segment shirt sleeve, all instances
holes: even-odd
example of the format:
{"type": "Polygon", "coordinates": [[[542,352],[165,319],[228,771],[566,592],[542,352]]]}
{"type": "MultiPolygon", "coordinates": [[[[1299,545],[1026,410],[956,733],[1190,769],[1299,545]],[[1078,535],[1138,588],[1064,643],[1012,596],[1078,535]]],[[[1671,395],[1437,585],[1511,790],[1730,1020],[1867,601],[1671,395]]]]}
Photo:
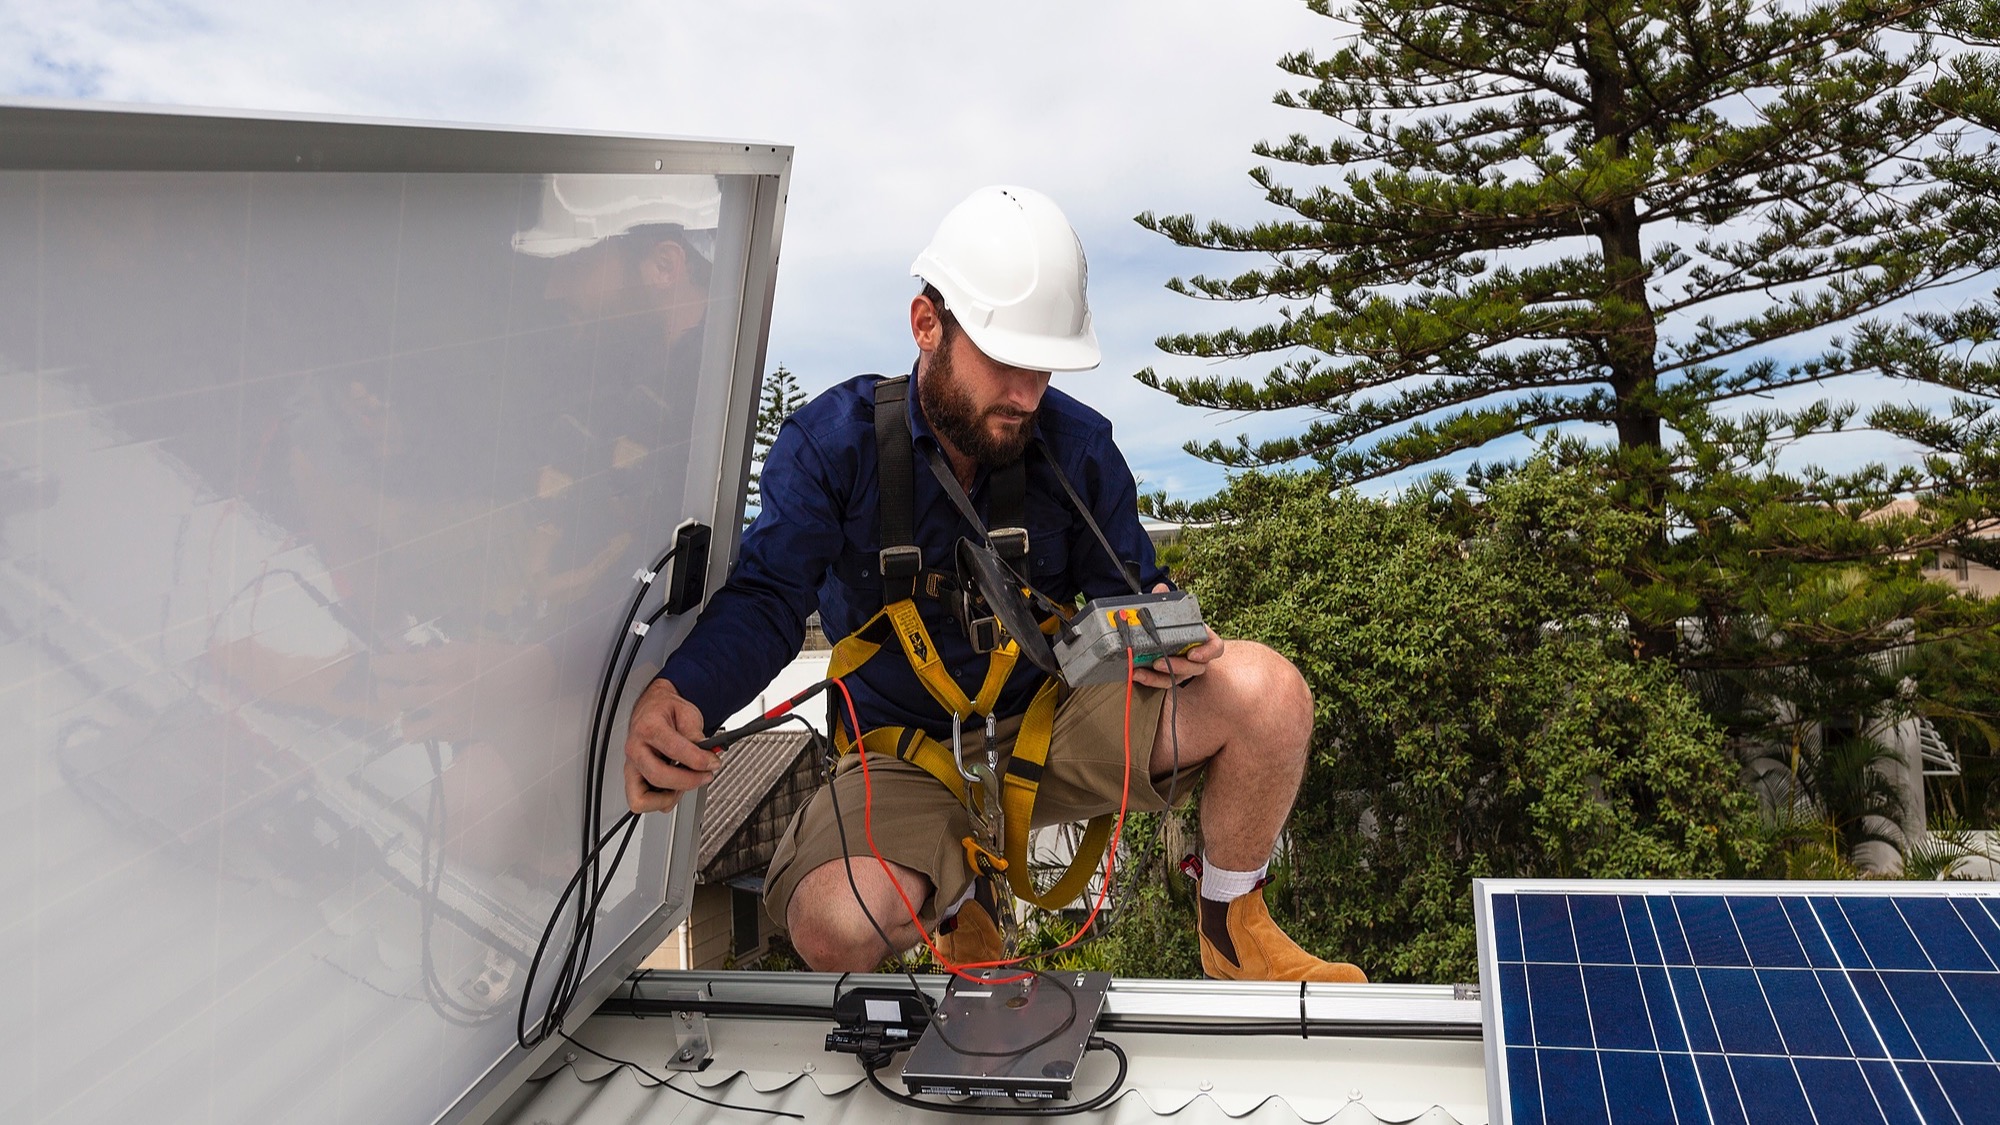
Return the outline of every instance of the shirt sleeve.
{"type": "Polygon", "coordinates": [[[710,730],[750,702],[802,648],[806,620],[818,605],[818,586],[841,549],[845,478],[838,481],[818,448],[798,425],[787,421],[772,446],[760,474],[761,511],[744,535],[736,568],[703,609],[693,629],[663,665],[659,677],[671,681],[679,693],[699,707],[710,730]]]}
{"type": "MultiPolygon", "coordinates": [[[[1157,584],[1170,581],[1164,569],[1158,565],[1151,540],[1138,519],[1136,482],[1126,460],[1108,436],[1091,446],[1082,466],[1084,478],[1078,486],[1094,517],[1121,561],[1137,563],[1141,590],[1149,592],[1157,584]]],[[[1073,564],[1077,585],[1088,598],[1127,595],[1132,591],[1086,526],[1073,551],[1079,561],[1073,564]]]]}

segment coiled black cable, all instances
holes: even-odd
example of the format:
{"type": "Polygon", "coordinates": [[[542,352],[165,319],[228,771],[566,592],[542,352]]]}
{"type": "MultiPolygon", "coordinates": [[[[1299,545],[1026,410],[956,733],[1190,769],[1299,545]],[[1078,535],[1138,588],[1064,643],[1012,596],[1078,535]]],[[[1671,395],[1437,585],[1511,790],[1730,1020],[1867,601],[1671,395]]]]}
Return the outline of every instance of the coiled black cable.
{"type": "Polygon", "coordinates": [[[638,815],[628,812],[606,831],[601,831],[604,783],[617,704],[647,632],[667,613],[664,603],[650,614],[641,628],[637,624],[640,608],[659,574],[677,557],[682,547],[676,543],[636,577],[639,585],[622,617],[619,632],[603,668],[594,699],[585,758],[585,778],[579,866],[556,903],[528,969],[517,1019],[517,1044],[529,1050],[559,1032],[587,970],[597,912],[637,827],[638,815]],[[540,1018],[530,1030],[529,1015],[533,987],[557,927],[573,894],[576,899],[576,914],[557,976],[540,1018]],[[623,833],[607,869],[598,863],[607,845],[623,833]]]}

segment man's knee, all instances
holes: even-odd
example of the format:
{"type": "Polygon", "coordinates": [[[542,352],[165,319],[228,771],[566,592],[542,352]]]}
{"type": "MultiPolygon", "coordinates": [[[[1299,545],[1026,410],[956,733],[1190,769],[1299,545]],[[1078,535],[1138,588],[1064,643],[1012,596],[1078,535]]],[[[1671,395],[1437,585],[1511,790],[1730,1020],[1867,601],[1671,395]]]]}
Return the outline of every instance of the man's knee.
{"type": "MultiPolygon", "coordinates": [[[[885,958],[916,939],[905,911],[876,863],[869,861],[854,862],[852,886],[840,860],[816,868],[799,881],[786,907],[787,927],[793,947],[814,971],[871,971],[885,958]],[[896,904],[894,914],[887,907],[892,901],[896,904]],[[857,888],[863,897],[859,902],[855,897],[857,888]]],[[[912,902],[921,903],[929,894],[928,880],[906,869],[897,869],[912,902]]]]}
{"type": "Polygon", "coordinates": [[[1233,684],[1235,696],[1252,715],[1300,728],[1309,735],[1313,714],[1313,701],[1310,688],[1301,672],[1288,658],[1261,643],[1243,640],[1230,640],[1227,646],[1226,657],[1243,657],[1234,670],[1233,684]]]}

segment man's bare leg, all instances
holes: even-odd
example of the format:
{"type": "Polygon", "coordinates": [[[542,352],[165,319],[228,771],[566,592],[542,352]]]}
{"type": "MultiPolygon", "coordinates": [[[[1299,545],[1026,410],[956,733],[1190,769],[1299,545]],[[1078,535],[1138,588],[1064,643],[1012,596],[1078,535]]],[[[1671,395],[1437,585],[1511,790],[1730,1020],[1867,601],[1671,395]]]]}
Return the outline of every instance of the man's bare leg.
{"type": "Polygon", "coordinates": [[[1206,777],[1200,809],[1204,862],[1198,921],[1204,971],[1215,978],[1300,981],[1363,982],[1367,977],[1354,965],[1328,961],[1300,948],[1272,919],[1253,875],[1264,868],[1297,796],[1311,737],[1313,710],[1310,692],[1299,672],[1277,652],[1251,642],[1231,641],[1200,675],[1180,686],[1177,714],[1170,696],[1149,766],[1156,777],[1173,769],[1175,724],[1178,728],[1180,766],[1206,762],[1206,777]]]}
{"type": "MultiPolygon", "coordinates": [[[[922,939],[883,867],[872,855],[846,859],[854,877],[851,888],[841,860],[825,863],[807,873],[797,885],[787,906],[787,926],[792,944],[813,970],[828,972],[872,972],[887,957],[917,945],[922,939]],[[857,889],[868,912],[854,899],[857,889]],[[868,921],[871,913],[882,934],[868,921]],[[885,947],[881,935],[887,935],[890,944],[885,947]]],[[[932,891],[929,878],[897,863],[888,864],[910,902],[920,908],[932,891]]]]}
{"type": "Polygon", "coordinates": [[[1280,654],[1253,641],[1229,640],[1224,655],[1209,663],[1206,672],[1177,687],[1178,715],[1171,696],[1163,710],[1149,765],[1154,777],[1166,776],[1175,766],[1174,735],[1178,727],[1179,765],[1183,771],[1200,762],[1208,763],[1199,816],[1205,853],[1216,865],[1235,870],[1253,870],[1265,864],[1290,813],[1303,773],[1313,723],[1312,695],[1301,674],[1280,654]]]}

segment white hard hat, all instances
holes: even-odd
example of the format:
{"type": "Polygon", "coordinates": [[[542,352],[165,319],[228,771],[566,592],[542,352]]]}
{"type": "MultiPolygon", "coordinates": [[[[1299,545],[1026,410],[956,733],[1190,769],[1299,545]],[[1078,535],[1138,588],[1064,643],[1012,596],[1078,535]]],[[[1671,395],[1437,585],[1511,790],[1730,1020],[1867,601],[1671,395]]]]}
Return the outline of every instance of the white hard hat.
{"type": "Polygon", "coordinates": [[[516,251],[540,257],[555,257],[572,253],[640,226],[666,224],[678,226],[692,236],[688,244],[705,257],[712,257],[713,232],[718,224],[721,194],[713,175],[555,174],[546,177],[536,227],[515,234],[512,245],[516,251]]]}
{"type": "Polygon", "coordinates": [[[936,288],[962,328],[982,353],[1002,364],[1038,371],[1075,371],[1096,367],[1102,359],[1086,299],[1087,267],[1080,242],[1058,205],[1040,192],[1013,186],[989,186],[975,192],[945,215],[931,241],[911,265],[912,273],[936,288]]]}

